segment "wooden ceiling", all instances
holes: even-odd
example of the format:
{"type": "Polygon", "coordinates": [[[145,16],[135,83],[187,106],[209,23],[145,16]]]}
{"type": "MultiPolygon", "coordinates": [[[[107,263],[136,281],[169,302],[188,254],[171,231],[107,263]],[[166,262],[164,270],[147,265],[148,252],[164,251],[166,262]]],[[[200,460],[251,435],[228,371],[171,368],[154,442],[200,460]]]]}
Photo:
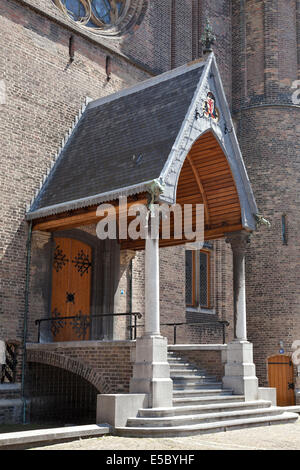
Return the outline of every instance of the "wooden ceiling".
{"type": "Polygon", "coordinates": [[[221,234],[224,227],[233,227],[237,225],[241,225],[241,212],[239,199],[232,173],[224,153],[216,139],[211,132],[207,132],[194,144],[186,159],[182,168],[178,183],[177,192],[177,203],[203,203],[205,210],[205,231],[220,229],[221,234]]]}
{"type": "MultiPolygon", "coordinates": [[[[223,237],[226,233],[243,229],[242,228],[240,203],[233,176],[225,155],[218,142],[212,132],[207,132],[195,142],[185,160],[179,177],[177,189],[177,204],[204,204],[205,223],[204,240],[210,240],[223,237]]],[[[96,223],[100,220],[96,215],[96,206],[90,208],[37,220],[34,223],[33,229],[51,231],[64,230],[85,225],[96,223]]],[[[144,249],[145,240],[129,240],[120,240],[121,249],[144,249]]],[[[160,239],[160,246],[167,246],[183,244],[189,241],[184,238],[179,240],[172,236],[173,227],[171,223],[171,239],[160,239]]],[[[145,204],[147,200],[145,194],[141,194],[137,201],[135,197],[128,199],[128,206],[137,202],[145,204]]],[[[193,210],[193,228],[196,224],[195,210],[193,210]]]]}

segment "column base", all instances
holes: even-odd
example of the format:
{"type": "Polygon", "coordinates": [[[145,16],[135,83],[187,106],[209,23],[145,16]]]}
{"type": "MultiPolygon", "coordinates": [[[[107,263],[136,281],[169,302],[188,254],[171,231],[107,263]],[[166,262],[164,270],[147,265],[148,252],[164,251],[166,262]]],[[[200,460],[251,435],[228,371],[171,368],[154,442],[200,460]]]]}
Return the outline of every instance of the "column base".
{"type": "Polygon", "coordinates": [[[164,407],[172,407],[173,399],[173,382],[170,376],[170,368],[167,359],[167,339],[161,336],[145,336],[136,340],[136,361],[133,370],[133,376],[130,382],[130,393],[144,393],[149,395],[149,408],[164,407]]]}
{"type": "Polygon", "coordinates": [[[244,395],[246,401],[257,400],[258,398],[258,381],[256,374],[255,366],[253,362],[253,347],[252,343],[245,341],[240,341],[236,340],[228,344],[227,349],[227,361],[225,365],[225,375],[223,378],[223,386],[232,389],[235,394],[244,395]]]}

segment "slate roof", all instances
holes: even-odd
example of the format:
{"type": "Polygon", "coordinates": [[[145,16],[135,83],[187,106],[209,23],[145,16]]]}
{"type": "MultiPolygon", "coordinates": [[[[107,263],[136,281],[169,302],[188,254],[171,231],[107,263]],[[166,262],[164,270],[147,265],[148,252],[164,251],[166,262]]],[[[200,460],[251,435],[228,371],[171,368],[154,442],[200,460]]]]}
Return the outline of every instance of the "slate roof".
{"type": "Polygon", "coordinates": [[[29,211],[28,218],[60,212],[67,208],[71,209],[97,203],[105,194],[118,190],[120,193],[128,187],[133,187],[132,193],[141,191],[141,185],[159,177],[164,166],[187,113],[205,66],[205,62],[191,64],[153,78],[131,88],[90,103],[87,107],[54,166],[49,176],[29,211]]]}

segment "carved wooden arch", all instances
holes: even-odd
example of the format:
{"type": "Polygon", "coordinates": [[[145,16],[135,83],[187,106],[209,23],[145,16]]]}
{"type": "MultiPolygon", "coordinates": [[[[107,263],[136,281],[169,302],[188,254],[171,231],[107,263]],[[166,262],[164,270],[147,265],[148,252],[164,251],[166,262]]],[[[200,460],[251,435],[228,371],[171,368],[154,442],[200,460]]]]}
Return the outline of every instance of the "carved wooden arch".
{"type": "Polygon", "coordinates": [[[193,144],[181,168],[177,185],[177,203],[181,204],[192,203],[203,203],[205,211],[205,225],[206,239],[210,238],[209,233],[224,235],[224,232],[239,230],[242,228],[241,212],[241,205],[237,189],[235,180],[225,153],[214,133],[209,130],[201,135],[193,144]]]}
{"type": "Polygon", "coordinates": [[[84,379],[96,388],[99,393],[109,393],[110,389],[108,384],[101,373],[96,371],[92,367],[88,367],[81,362],[75,360],[66,356],[49,351],[33,350],[27,350],[27,362],[31,362],[40,363],[55,367],[66,370],[79,376],[84,379]]]}

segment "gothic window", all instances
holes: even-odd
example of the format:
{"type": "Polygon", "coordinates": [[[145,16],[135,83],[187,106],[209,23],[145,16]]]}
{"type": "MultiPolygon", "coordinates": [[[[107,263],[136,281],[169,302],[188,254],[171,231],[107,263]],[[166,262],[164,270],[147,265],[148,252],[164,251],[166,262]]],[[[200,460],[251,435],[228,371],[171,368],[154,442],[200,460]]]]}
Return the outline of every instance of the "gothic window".
{"type": "Polygon", "coordinates": [[[186,305],[189,306],[194,306],[195,302],[195,291],[194,287],[195,287],[194,281],[195,275],[195,261],[194,252],[190,250],[186,250],[186,256],[185,260],[186,264],[186,290],[185,288],[186,296],[186,305]]]}
{"type": "Polygon", "coordinates": [[[210,308],[210,273],[211,253],[207,250],[196,251],[186,250],[186,306],[197,307],[210,308]]]}
{"type": "Polygon", "coordinates": [[[114,25],[122,15],[126,0],[53,0],[56,6],[75,22],[83,26],[100,29],[110,25],[114,25]]]}

